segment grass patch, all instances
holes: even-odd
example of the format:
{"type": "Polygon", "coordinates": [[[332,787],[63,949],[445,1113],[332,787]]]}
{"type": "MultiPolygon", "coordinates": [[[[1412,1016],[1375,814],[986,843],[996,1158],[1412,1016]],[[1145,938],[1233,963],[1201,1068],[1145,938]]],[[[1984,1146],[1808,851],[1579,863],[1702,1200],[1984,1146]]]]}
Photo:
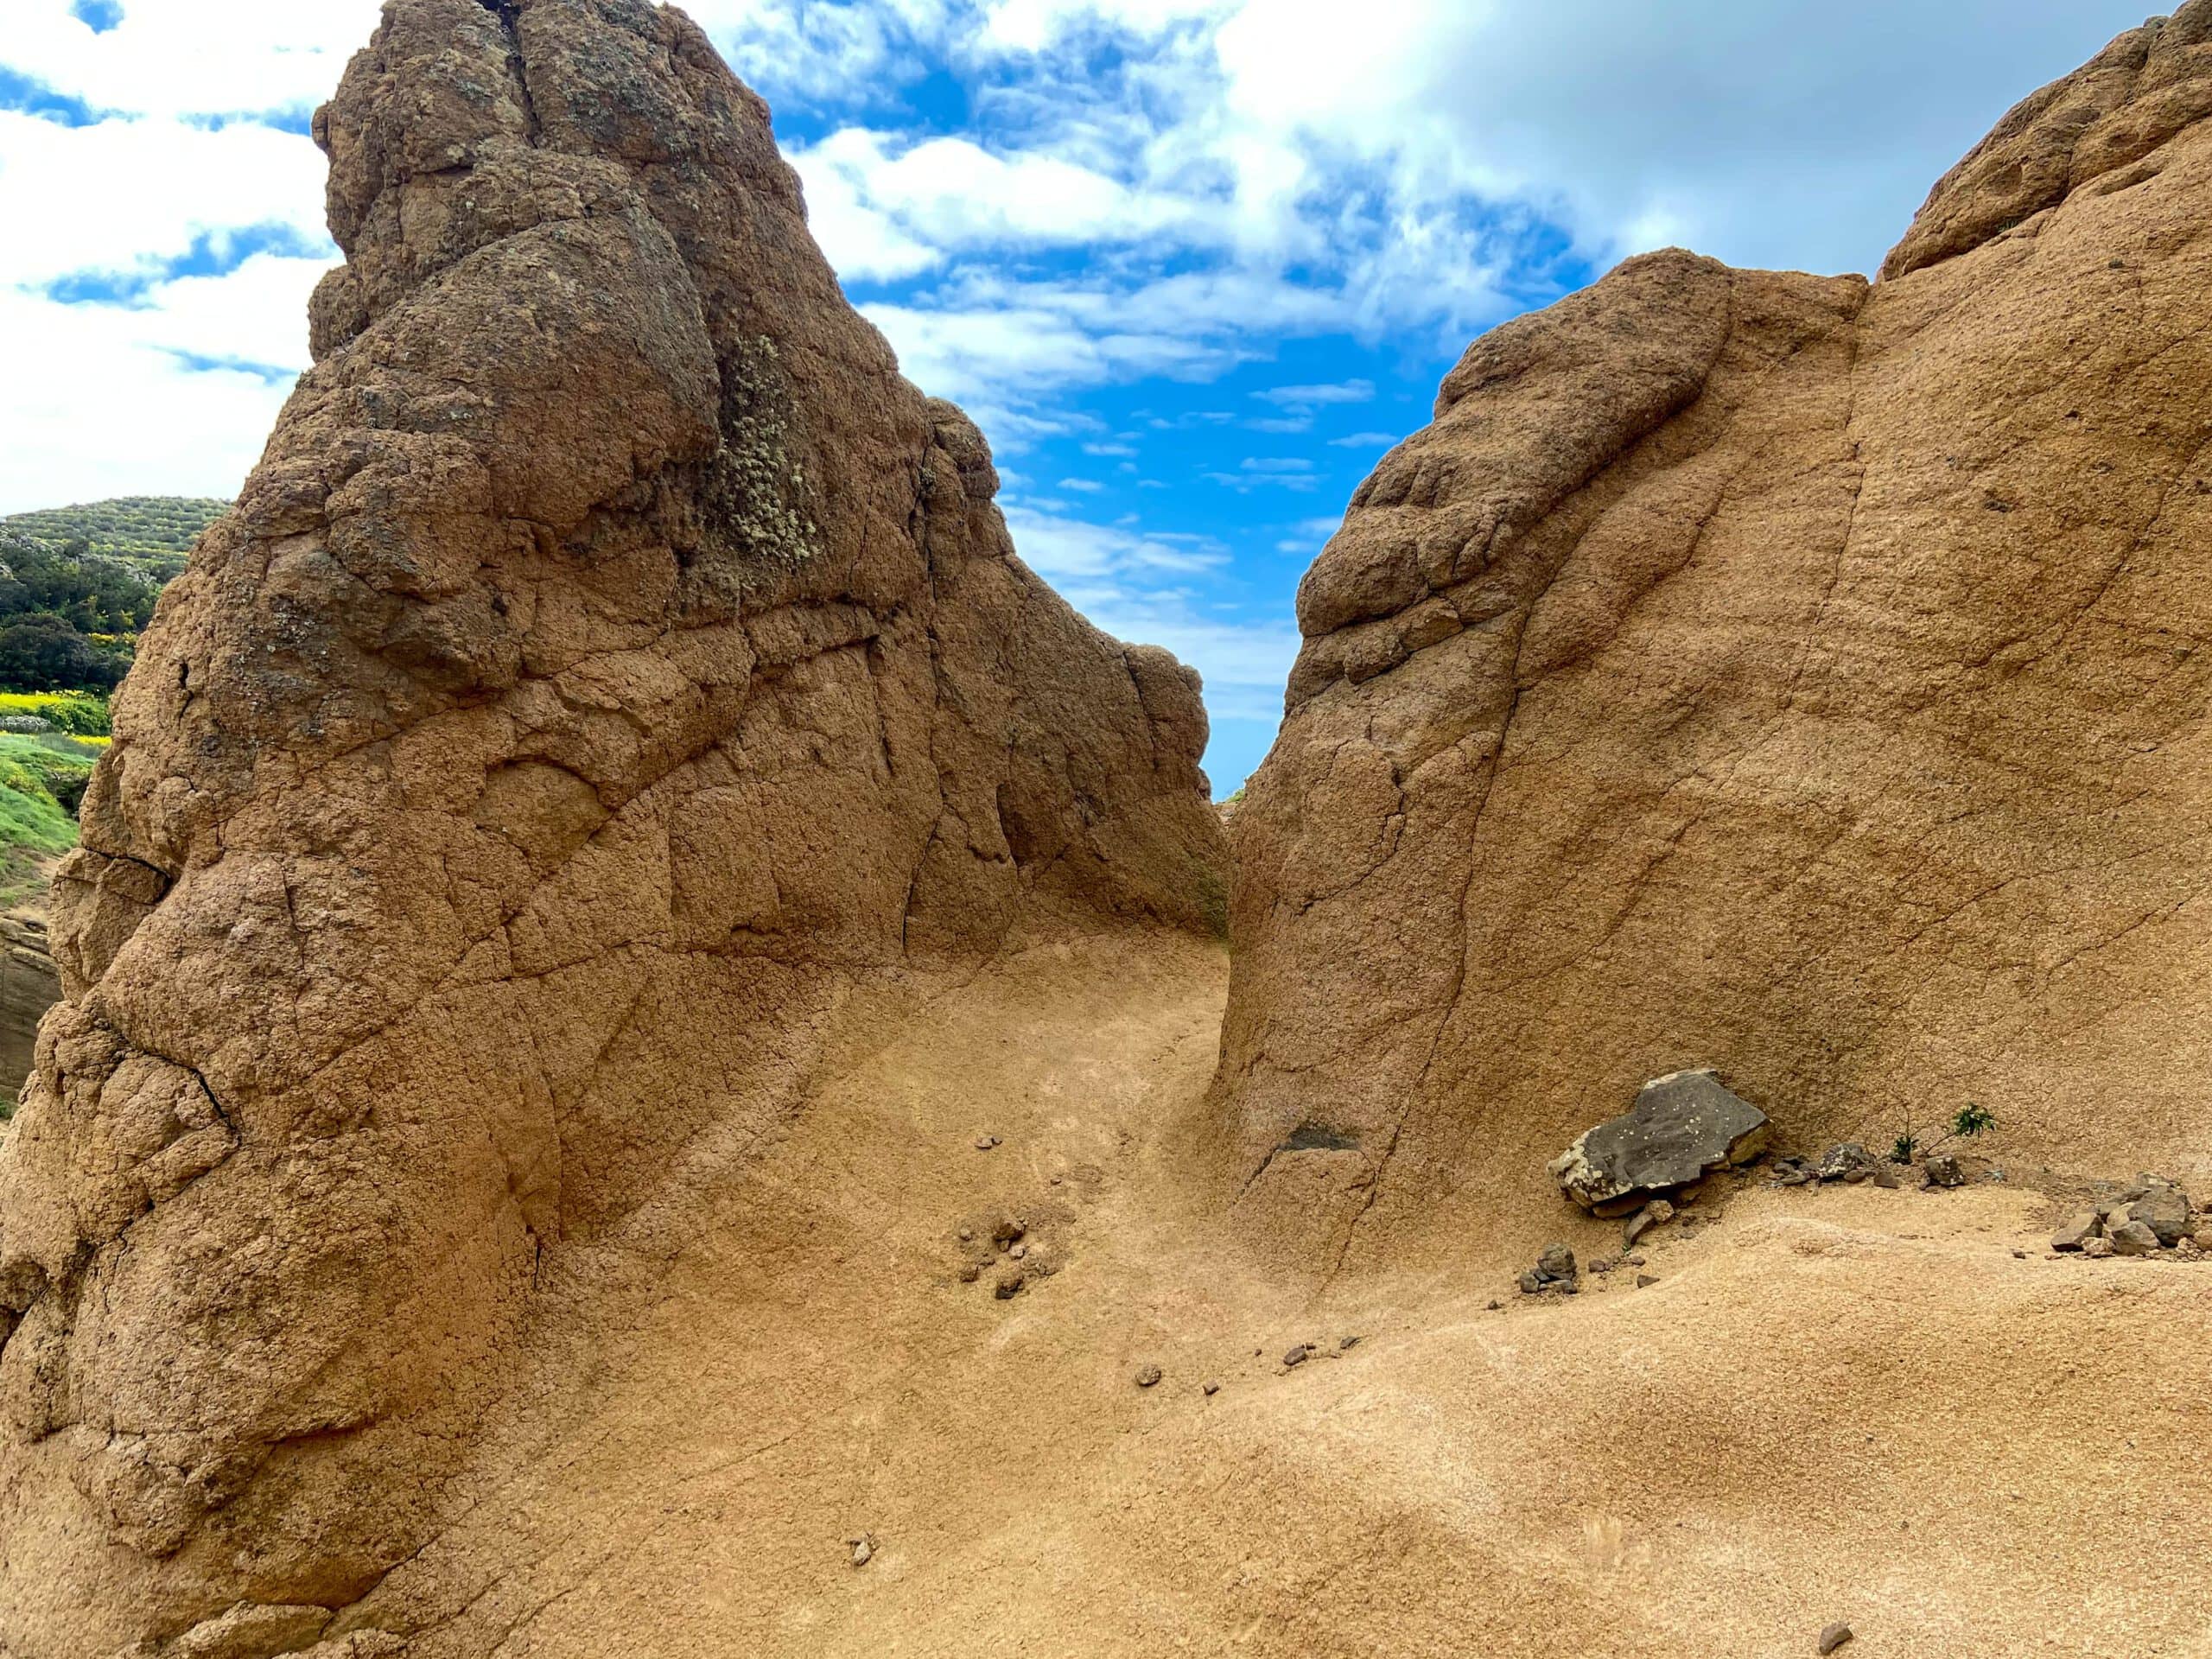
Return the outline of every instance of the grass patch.
{"type": "Polygon", "coordinates": [[[47,720],[62,732],[80,737],[98,736],[104,740],[111,731],[108,700],[95,693],[79,691],[0,691],[0,715],[26,715],[47,720]]]}
{"type": "Polygon", "coordinates": [[[21,901],[43,884],[45,861],[67,852],[78,843],[77,810],[105,740],[79,739],[59,733],[33,735],[0,733],[0,907],[21,901]]]}

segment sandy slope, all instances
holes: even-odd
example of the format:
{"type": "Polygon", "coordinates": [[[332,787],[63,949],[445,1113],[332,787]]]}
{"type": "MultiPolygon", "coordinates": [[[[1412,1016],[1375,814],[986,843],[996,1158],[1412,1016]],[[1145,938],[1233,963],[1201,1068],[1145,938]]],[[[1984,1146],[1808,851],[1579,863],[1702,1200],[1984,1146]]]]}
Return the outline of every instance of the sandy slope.
{"type": "Polygon", "coordinates": [[[537,1336],[543,1377],[492,1432],[453,1526],[345,1621],[416,1631],[420,1659],[1155,1654],[1783,1655],[1808,1652],[1826,1620],[1849,1618],[1870,1655],[2211,1654],[2212,1267],[2052,1261],[2039,1243],[2046,1201],[2002,1188],[1932,1196],[1860,1189],[1717,1194],[1719,1220],[1649,1251],[1659,1283],[1529,1306],[1478,1238],[1391,1279],[1262,1272],[1206,1216],[1211,1180],[1193,1115],[1214,1059],[1224,962],[1184,940],[1144,936],[1034,951],[902,1014],[855,1008],[853,1055],[774,1152],[724,1185],[709,1160],[676,1181],[671,1199],[568,1271],[590,1290],[537,1336]],[[1058,1271],[1009,1301],[957,1278],[957,1232],[1012,1207],[1058,1271]],[[1280,1355],[1310,1338],[1324,1354],[1287,1372],[1280,1355]],[[846,1541],[866,1533],[878,1551],[856,1570],[846,1541]]]}

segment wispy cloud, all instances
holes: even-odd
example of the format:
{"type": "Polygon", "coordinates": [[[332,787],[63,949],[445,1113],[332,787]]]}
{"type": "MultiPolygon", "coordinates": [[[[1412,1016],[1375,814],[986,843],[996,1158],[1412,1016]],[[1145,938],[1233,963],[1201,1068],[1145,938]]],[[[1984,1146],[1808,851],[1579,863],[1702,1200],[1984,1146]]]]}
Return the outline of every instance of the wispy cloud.
{"type": "Polygon", "coordinates": [[[1372,400],[1376,391],[1373,383],[1363,378],[1342,383],[1281,386],[1253,392],[1255,398],[1287,408],[1309,408],[1320,405],[1362,404],[1372,400]]]}

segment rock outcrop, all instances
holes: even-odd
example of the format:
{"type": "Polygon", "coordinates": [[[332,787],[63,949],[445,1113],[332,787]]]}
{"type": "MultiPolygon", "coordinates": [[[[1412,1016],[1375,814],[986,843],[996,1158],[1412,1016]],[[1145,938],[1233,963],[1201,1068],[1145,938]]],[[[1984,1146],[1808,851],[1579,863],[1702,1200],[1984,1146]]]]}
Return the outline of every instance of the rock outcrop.
{"type": "Polygon", "coordinates": [[[2202,1173],[2212,992],[2212,3],[2196,0],[2022,105],[1932,195],[1879,282],[1735,270],[1679,251],[1632,258],[1591,289],[1478,340],[1443,383],[1433,423],[1383,458],[1299,592],[1303,639],[1281,735],[1236,817],[1236,969],[1217,1090],[1254,1228],[1325,1266],[1357,1260],[1394,1231],[1509,1216],[1548,1199],[1543,1160],[1656,1071],[1709,1060],[1804,1142],[1870,1140],[1987,1101],[2005,1125],[2007,1155],[2101,1166],[2147,1155],[2202,1173]],[[1333,1149],[1298,1151],[1285,1135],[1317,1124],[1333,1149]]]}
{"type": "Polygon", "coordinates": [[[812,1062],[824,1020],[857,983],[977,959],[1014,937],[1104,918],[1217,927],[1225,853],[1198,763],[1206,730],[1195,676],[1163,652],[1103,638],[1018,562],[998,512],[991,454],[969,420],[912,388],[816,250],[765,110],[683,14],[632,0],[395,0],[314,128],[330,159],[329,222],[347,257],[314,298],[315,354],[234,511],[208,532],[143,641],[53,904],[62,986],[0,1167],[0,1652],[68,1659],[228,1618],[322,1623],[417,1541],[555,1254],[622,1218],[709,1129],[730,1145],[772,1130],[812,1062]]]}
{"type": "Polygon", "coordinates": [[[1728,1090],[1711,1070],[1693,1070],[1655,1079],[1640,1089],[1630,1111],[1590,1128],[1548,1166],[1562,1192],[1575,1203],[1603,1217],[1623,1215],[1716,1170],[1754,1160],[1767,1146],[1769,1122],[1764,1113],[1728,1090]]]}

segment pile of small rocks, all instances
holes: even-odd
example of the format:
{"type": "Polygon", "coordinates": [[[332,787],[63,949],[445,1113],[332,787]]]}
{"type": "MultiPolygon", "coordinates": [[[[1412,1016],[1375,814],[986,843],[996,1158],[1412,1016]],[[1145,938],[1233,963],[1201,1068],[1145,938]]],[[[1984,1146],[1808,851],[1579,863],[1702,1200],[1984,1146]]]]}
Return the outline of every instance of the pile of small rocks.
{"type": "Polygon", "coordinates": [[[2212,1213],[2197,1210],[2177,1182],[2146,1173],[2113,1196],[2073,1215],[2051,1236],[2052,1249],[2095,1258],[2116,1256],[2150,1257],[2167,1252],[2182,1260],[2201,1259],[2212,1253],[2212,1213]]]}
{"type": "Polygon", "coordinates": [[[1869,1183],[1887,1189],[1955,1188],[1976,1180],[2002,1182],[2005,1178],[2002,1168],[1972,1154],[1942,1152],[1929,1153],[1907,1164],[1875,1154],[1857,1141],[1832,1145],[1814,1160],[1795,1155],[1777,1159],[1771,1166],[1770,1184],[1779,1185],[1869,1183]]]}
{"type": "Polygon", "coordinates": [[[1573,1253],[1566,1244],[1554,1243],[1542,1250],[1536,1266],[1519,1276],[1519,1288],[1522,1294],[1557,1294],[1575,1295],[1580,1289],[1580,1273],[1573,1253]]]}
{"type": "Polygon", "coordinates": [[[1020,1294],[1031,1279],[1050,1275],[1054,1265],[1039,1254],[1026,1223],[1018,1217],[1005,1214],[986,1225],[963,1226],[957,1236],[963,1261],[957,1275],[963,1283],[972,1283],[995,1269],[994,1291],[997,1300],[1008,1300],[1020,1294]]]}

